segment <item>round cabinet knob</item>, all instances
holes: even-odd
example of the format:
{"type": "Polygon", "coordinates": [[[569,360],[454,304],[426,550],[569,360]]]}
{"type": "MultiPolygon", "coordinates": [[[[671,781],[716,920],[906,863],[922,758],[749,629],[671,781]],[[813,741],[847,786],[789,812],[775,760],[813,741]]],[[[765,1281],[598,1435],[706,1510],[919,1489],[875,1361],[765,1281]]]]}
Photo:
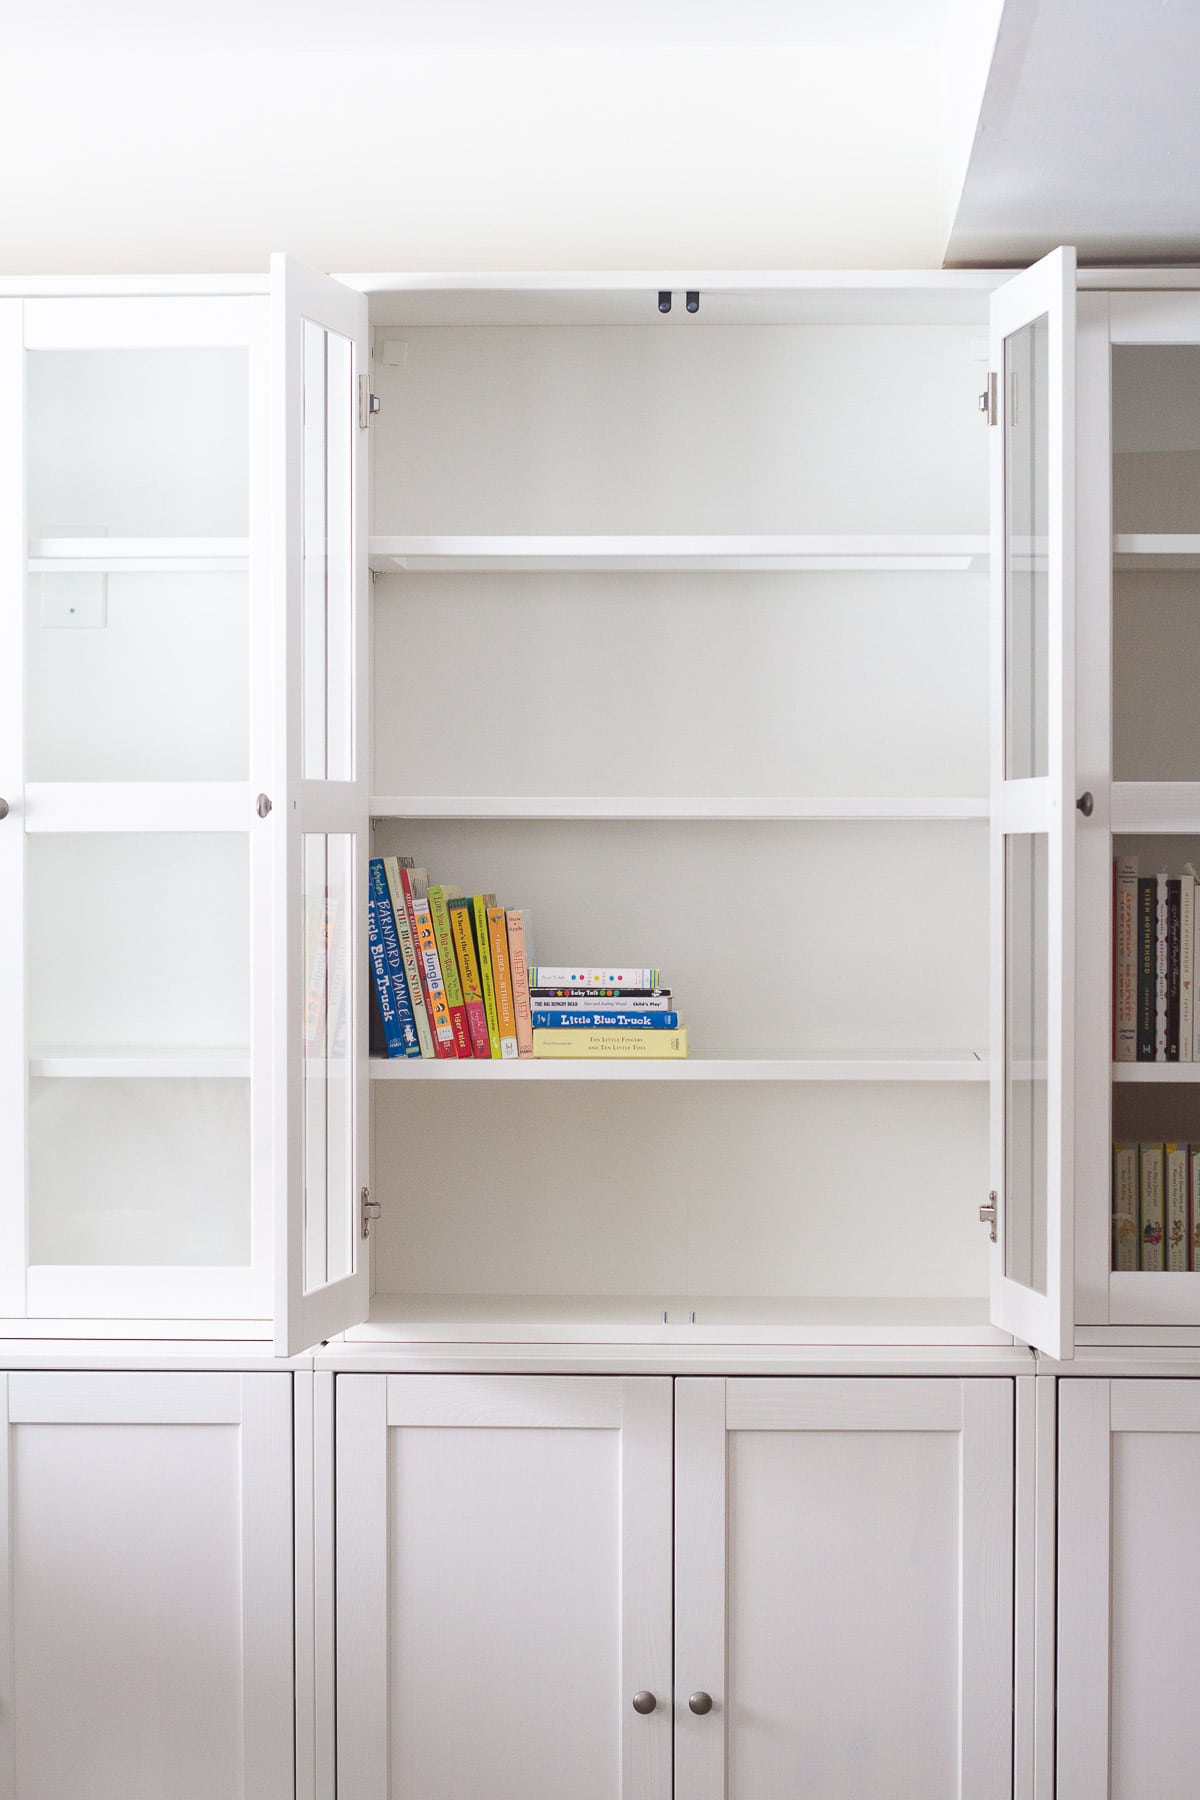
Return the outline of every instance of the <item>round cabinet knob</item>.
{"type": "Polygon", "coordinates": [[[0,798],[0,819],[7,817],[10,809],[8,803],[5,799],[0,798]]]}
{"type": "Polygon", "coordinates": [[[690,1709],[694,1714],[701,1715],[707,1714],[712,1710],[713,1702],[711,1695],[703,1691],[699,1691],[692,1694],[689,1698],[688,1704],[690,1709]]]}
{"type": "Polygon", "coordinates": [[[256,810],[259,817],[264,819],[268,816],[272,809],[272,802],[268,796],[264,793],[260,793],[257,798],[256,803],[256,810]]]}
{"type": "Polygon", "coordinates": [[[634,1695],[632,1704],[635,1712],[644,1715],[652,1714],[655,1710],[657,1705],[656,1696],[650,1691],[640,1691],[634,1695]]]}
{"type": "Polygon", "coordinates": [[[1086,791],[1078,797],[1076,804],[1078,811],[1085,817],[1091,817],[1094,810],[1094,799],[1091,791],[1086,791]]]}

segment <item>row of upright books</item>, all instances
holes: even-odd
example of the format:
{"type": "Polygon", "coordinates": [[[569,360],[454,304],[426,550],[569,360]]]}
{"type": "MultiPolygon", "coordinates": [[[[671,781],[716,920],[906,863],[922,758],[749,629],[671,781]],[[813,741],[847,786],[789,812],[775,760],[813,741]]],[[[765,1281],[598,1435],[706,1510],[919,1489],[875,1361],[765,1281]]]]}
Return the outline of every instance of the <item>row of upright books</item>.
{"type": "Polygon", "coordinates": [[[687,1056],[687,1037],[658,969],[606,969],[532,966],[528,960],[528,919],[525,911],[498,906],[494,893],[463,896],[457,886],[429,883],[427,871],[414,866],[412,858],[389,856],[369,861],[368,946],[380,1037],[387,1056],[458,1059],[587,1058],[678,1058],[687,1056]]]}
{"type": "Polygon", "coordinates": [[[1180,878],[1160,872],[1147,876],[1140,875],[1137,856],[1122,856],[1114,860],[1113,983],[1113,1059],[1118,1062],[1200,1062],[1200,1009],[1195,1006],[1196,975],[1200,965],[1200,907],[1197,903],[1197,876],[1189,866],[1180,878]]]}
{"type": "Polygon", "coordinates": [[[1113,1267],[1114,1271],[1181,1272],[1200,1269],[1200,1144],[1170,1143],[1116,1143],[1113,1147],[1113,1267]]]}

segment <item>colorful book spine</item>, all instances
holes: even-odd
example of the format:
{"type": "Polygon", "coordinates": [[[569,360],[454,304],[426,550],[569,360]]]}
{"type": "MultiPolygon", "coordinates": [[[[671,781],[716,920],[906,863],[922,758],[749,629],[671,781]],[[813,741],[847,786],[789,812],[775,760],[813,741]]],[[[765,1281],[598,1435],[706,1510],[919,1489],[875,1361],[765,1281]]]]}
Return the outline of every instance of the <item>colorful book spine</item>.
{"type": "Polygon", "coordinates": [[[1189,1147],[1190,1247],[1189,1269],[1200,1272],[1200,1145],[1194,1144],[1189,1147]]]}
{"type": "MultiPolygon", "coordinates": [[[[382,858],[371,858],[369,865],[369,931],[373,913],[386,975],[391,988],[392,1012],[400,1047],[394,1050],[386,1016],[383,1020],[388,1055],[420,1056],[421,1051],[405,975],[403,959],[382,858]]],[[[374,973],[375,960],[372,948],[372,968],[374,973]]],[[[383,1001],[380,995],[380,1008],[383,1015],[383,1001]]]]}
{"type": "Polygon", "coordinates": [[[487,916],[488,906],[494,903],[494,895],[475,895],[472,901],[476,943],[489,1041],[489,1054],[494,1059],[499,1059],[501,1054],[495,991],[491,961],[487,916]]]}
{"type": "Polygon", "coordinates": [[[533,966],[529,972],[530,989],[544,987],[564,987],[568,988],[593,987],[602,989],[657,988],[663,984],[659,969],[577,969],[564,966],[533,966]]]}
{"type": "Polygon", "coordinates": [[[1155,959],[1155,880],[1151,877],[1138,877],[1137,1043],[1137,1061],[1154,1061],[1155,959]]]}
{"type": "Polygon", "coordinates": [[[1167,1059],[1170,1063],[1180,1061],[1181,997],[1181,880],[1173,878],[1167,880],[1168,909],[1167,1059]]]}
{"type": "Polygon", "coordinates": [[[428,898],[424,870],[412,870],[408,875],[417,934],[417,945],[423,985],[437,1052],[442,1058],[457,1059],[458,1054],[453,1024],[446,995],[428,898]]]}
{"type": "Polygon", "coordinates": [[[647,1059],[682,1059],[688,1056],[687,1030],[666,1031],[549,1029],[535,1028],[533,1034],[533,1053],[535,1058],[647,1059]]]}
{"type": "Polygon", "coordinates": [[[448,913],[448,901],[457,897],[458,890],[439,885],[429,887],[428,897],[442,976],[453,1029],[456,1054],[461,1059],[470,1059],[474,1054],[464,999],[459,978],[456,953],[448,913]]]}
{"type": "Polygon", "coordinates": [[[513,993],[510,969],[505,908],[491,905],[486,912],[501,1059],[517,1059],[518,1051],[513,993]]]}
{"type": "Polygon", "coordinates": [[[1168,1272],[1187,1271],[1189,1246],[1188,1211],[1189,1188],[1188,1149],[1186,1144],[1167,1143],[1164,1148],[1165,1196],[1165,1265],[1168,1272]]]}
{"type": "Polygon", "coordinates": [[[476,950],[472,917],[473,910],[471,899],[456,897],[448,901],[448,910],[473,1057],[487,1059],[491,1054],[486,1013],[484,1005],[478,956],[476,950]]]}
{"type": "Polygon", "coordinates": [[[1114,864],[1114,1061],[1135,1062],[1137,1043],[1137,964],[1136,941],[1138,869],[1137,857],[1118,857],[1114,864]]]}
{"type": "Polygon", "coordinates": [[[626,989],[598,987],[568,988],[530,985],[531,1004],[546,1006],[587,1006],[602,1002],[630,1007],[669,1008],[672,1000],[671,988],[652,988],[626,989]]]}
{"type": "Polygon", "coordinates": [[[1195,1005],[1195,910],[1196,884],[1194,874],[1190,870],[1182,877],[1180,903],[1180,1006],[1179,1049],[1180,1059],[1189,1062],[1194,1060],[1195,1005]]]}
{"type": "Polygon", "coordinates": [[[1155,877],[1155,994],[1154,1060],[1161,1063],[1167,1061],[1168,1035],[1169,937],[1169,915],[1168,884],[1166,874],[1162,872],[1155,877]]]}
{"type": "Polygon", "coordinates": [[[1164,1145],[1158,1144],[1140,1144],[1139,1153],[1140,1266],[1143,1271],[1162,1272],[1164,1265],[1164,1145]]]}
{"type": "Polygon", "coordinates": [[[620,1008],[612,1010],[559,1009],[535,1010],[532,1016],[533,1027],[551,1029],[620,1029],[679,1030],[679,1016],[677,1011],[639,1011],[620,1008]]]}
{"type": "Polygon", "coordinates": [[[402,872],[398,857],[388,856],[383,859],[386,879],[401,950],[404,974],[417,1033],[421,1057],[432,1059],[435,1053],[420,977],[416,945],[415,927],[402,880],[402,872]]]}
{"type": "Polygon", "coordinates": [[[1117,1142],[1113,1148],[1113,1231],[1112,1264],[1114,1271],[1136,1271],[1139,1266],[1139,1204],[1138,1145],[1117,1142]]]}
{"type": "Polygon", "coordinates": [[[532,1012],[529,992],[525,914],[520,908],[507,911],[506,918],[510,967],[516,1028],[518,1058],[532,1058],[532,1012]]]}
{"type": "Polygon", "coordinates": [[[382,940],[378,927],[376,896],[372,891],[368,896],[368,949],[372,978],[384,1035],[387,1057],[401,1057],[406,1053],[393,1000],[393,990],[385,959],[382,940]]]}

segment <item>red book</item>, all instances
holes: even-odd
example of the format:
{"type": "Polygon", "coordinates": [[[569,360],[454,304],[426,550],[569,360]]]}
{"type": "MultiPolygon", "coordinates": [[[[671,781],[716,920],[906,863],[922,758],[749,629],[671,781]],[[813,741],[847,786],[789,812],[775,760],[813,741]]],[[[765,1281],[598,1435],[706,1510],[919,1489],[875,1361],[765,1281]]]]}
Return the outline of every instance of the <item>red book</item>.
{"type": "MultiPolygon", "coordinates": [[[[437,1006],[429,984],[427,959],[429,944],[432,940],[432,924],[427,915],[429,942],[423,943],[422,929],[414,905],[413,875],[418,876],[423,898],[426,887],[426,879],[424,870],[413,871],[402,858],[400,865],[400,877],[406,912],[412,932],[421,987],[428,1015],[435,1056],[444,1059],[457,1059],[452,1029],[439,1028],[437,1006]]],[[[444,989],[440,997],[444,1005],[444,989]]]]}

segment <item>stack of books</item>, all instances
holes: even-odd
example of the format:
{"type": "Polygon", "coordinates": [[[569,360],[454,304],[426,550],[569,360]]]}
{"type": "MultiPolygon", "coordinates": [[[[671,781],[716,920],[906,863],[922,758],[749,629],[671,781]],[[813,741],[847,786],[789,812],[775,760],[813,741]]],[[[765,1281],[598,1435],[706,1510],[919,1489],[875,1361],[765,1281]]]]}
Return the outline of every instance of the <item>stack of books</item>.
{"type": "Polygon", "coordinates": [[[532,966],[529,971],[534,1057],[547,1058],[679,1059],[688,1057],[688,1032],[681,1026],[671,991],[656,968],[596,968],[581,966],[532,966]]]}
{"type": "Polygon", "coordinates": [[[1179,878],[1162,871],[1147,877],[1139,874],[1138,858],[1127,855],[1114,861],[1113,986],[1113,1059],[1118,1062],[1200,1062],[1200,1010],[1195,1005],[1195,980],[1200,961],[1200,910],[1195,873],[1188,864],[1179,878]]]}
{"type": "Polygon", "coordinates": [[[1200,1144],[1172,1143],[1118,1143],[1113,1146],[1113,1271],[1180,1272],[1200,1269],[1200,1144]]]}
{"type": "Polygon", "coordinates": [[[389,856],[369,861],[368,950],[383,1044],[388,1057],[517,1059],[534,1055],[526,960],[526,914],[497,905],[494,893],[463,896],[456,886],[429,883],[426,870],[414,866],[411,858],[389,856]]]}

